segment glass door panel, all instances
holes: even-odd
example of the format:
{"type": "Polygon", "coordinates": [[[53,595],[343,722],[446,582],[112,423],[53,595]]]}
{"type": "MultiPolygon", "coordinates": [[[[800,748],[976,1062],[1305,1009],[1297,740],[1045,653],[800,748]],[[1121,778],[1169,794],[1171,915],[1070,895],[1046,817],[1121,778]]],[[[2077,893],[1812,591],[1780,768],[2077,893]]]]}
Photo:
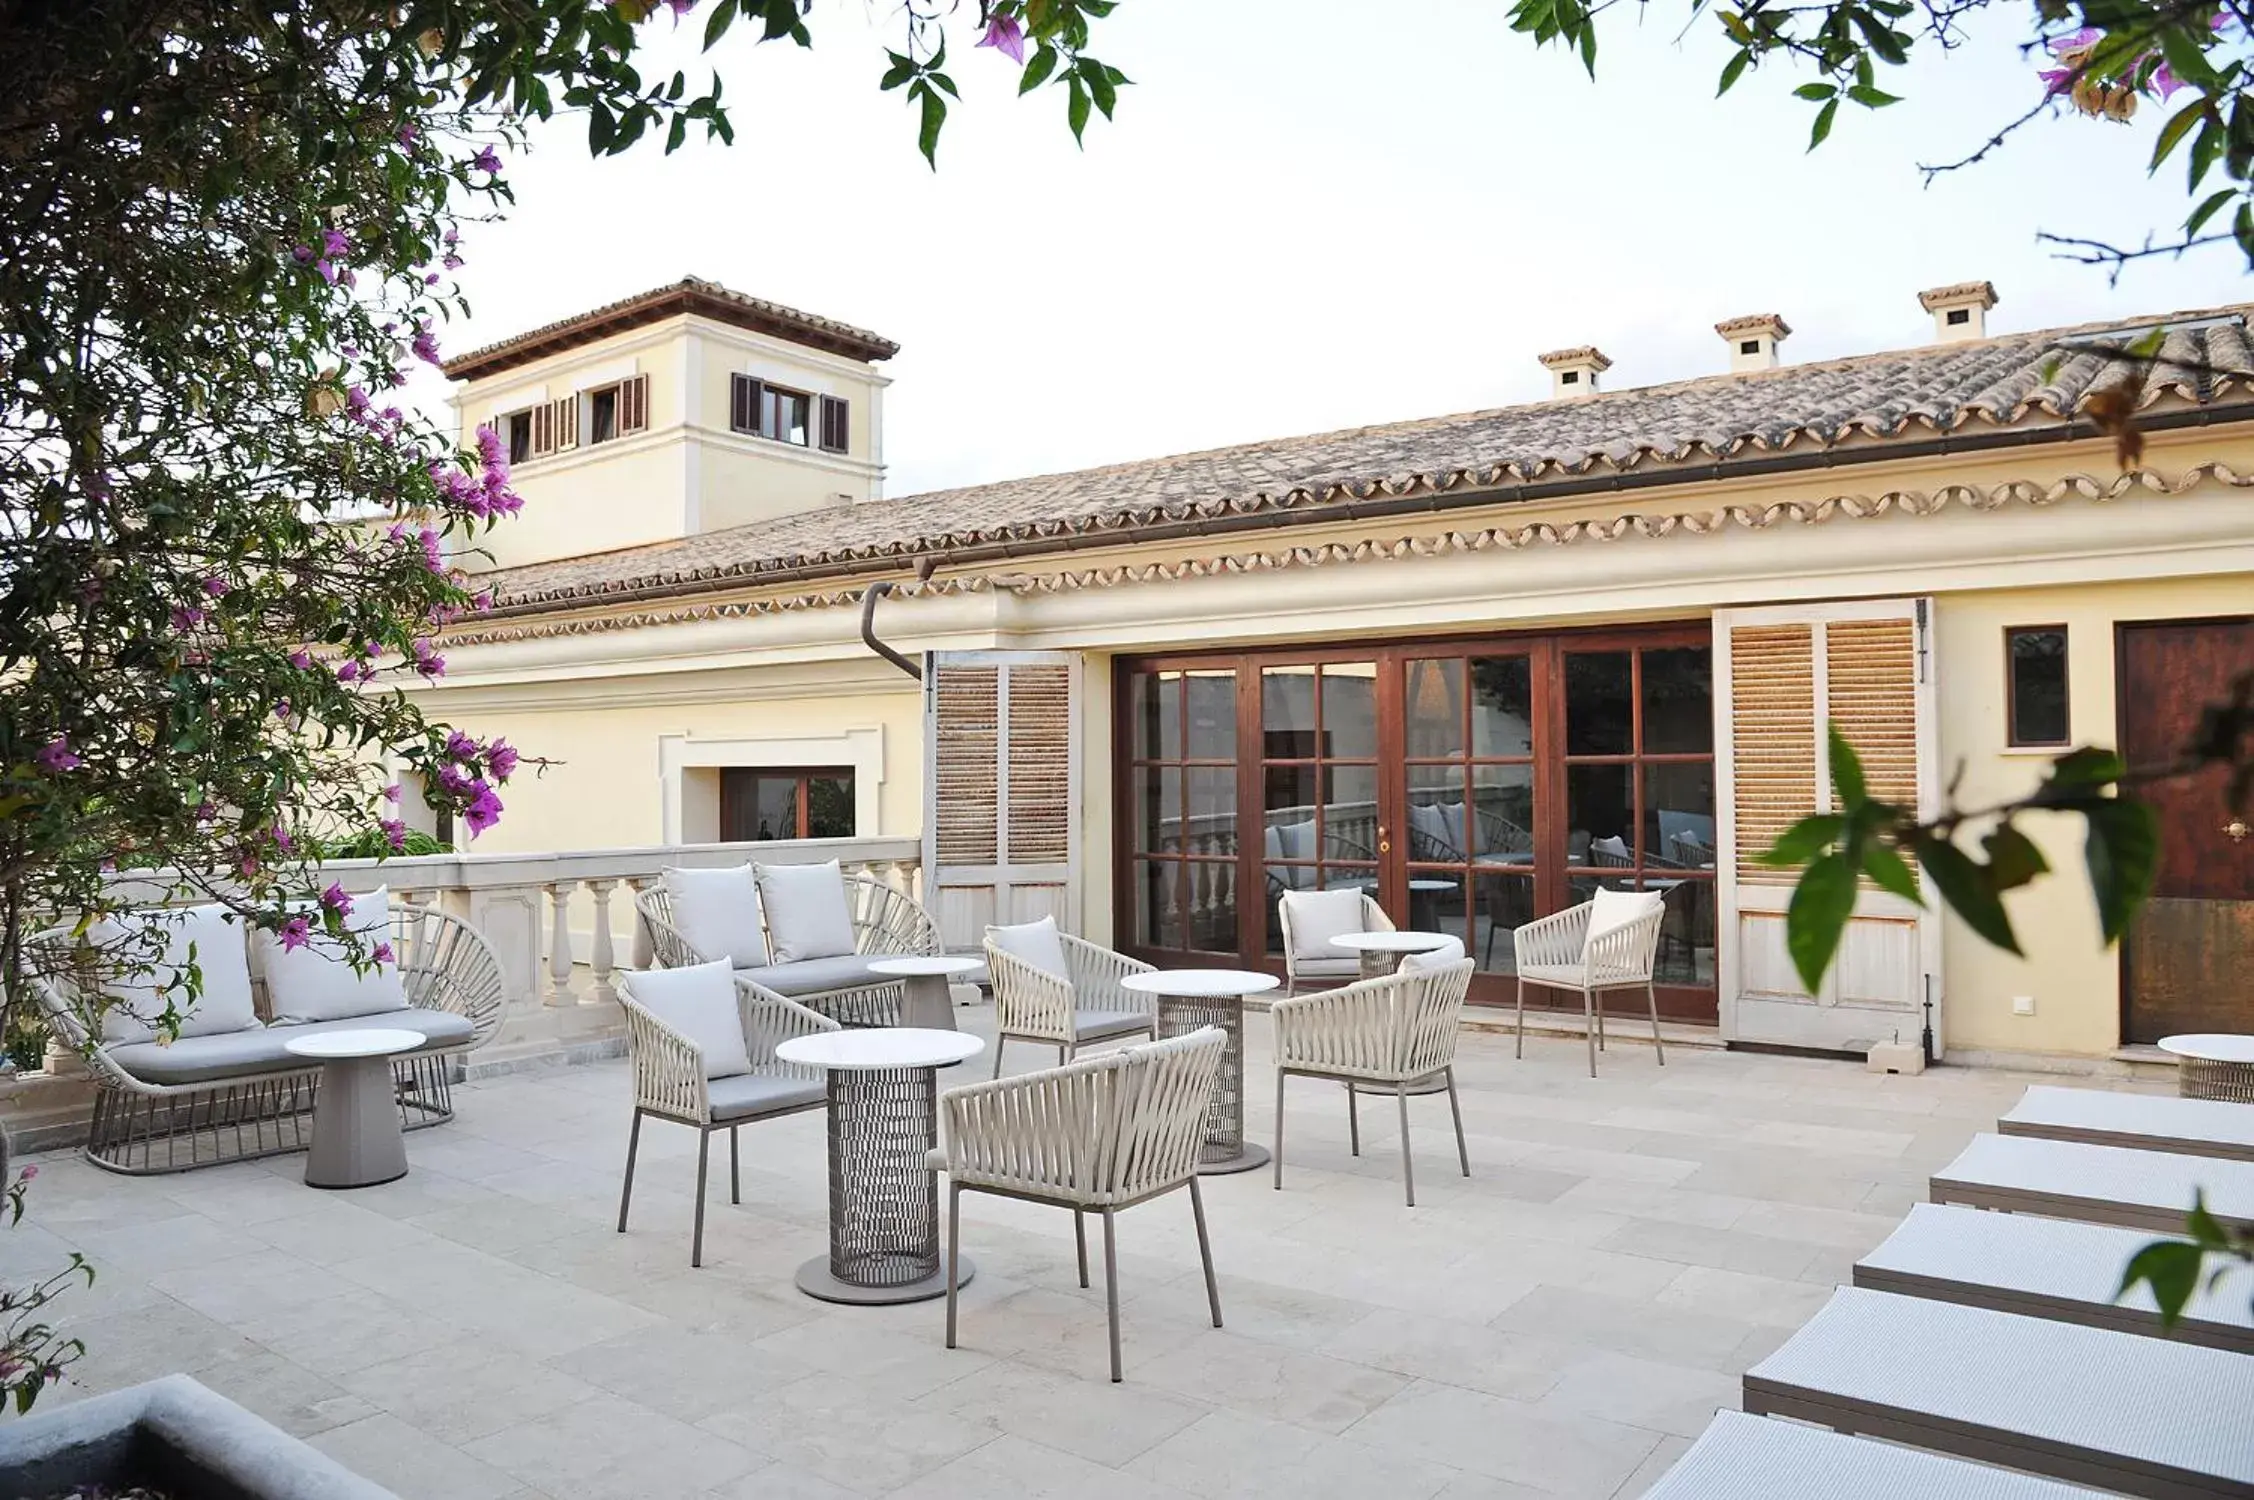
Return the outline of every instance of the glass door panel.
{"type": "Polygon", "coordinates": [[[1236,758],[1236,673],[1233,667],[1135,674],[1130,683],[1127,725],[1131,764],[1126,768],[1131,836],[1129,881],[1135,894],[1127,938],[1136,947],[1179,952],[1234,954],[1239,944],[1236,888],[1239,829],[1236,758]]]}

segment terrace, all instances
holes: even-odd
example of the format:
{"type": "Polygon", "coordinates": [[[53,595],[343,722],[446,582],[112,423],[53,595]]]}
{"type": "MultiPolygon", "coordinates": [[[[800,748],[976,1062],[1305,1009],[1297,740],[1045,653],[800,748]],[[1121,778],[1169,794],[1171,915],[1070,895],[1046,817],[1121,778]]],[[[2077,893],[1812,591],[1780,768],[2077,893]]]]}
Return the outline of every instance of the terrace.
{"type": "MultiPolygon", "coordinates": [[[[182,1370],[376,1480],[418,1500],[886,1494],[1637,1496],[1739,1392],[1739,1375],[1800,1325],[1925,1192],[1925,1180],[2016,1099],[2028,1077],[1976,1069],[1881,1077],[1841,1062],[1672,1047],[1664,1070],[1625,1038],[1593,1081],[1578,1041],[1537,1036],[1515,1062],[1507,1036],[1469,1031],[1457,1059],[1473,1176],[1457,1176],[1440,1100],[1413,1104],[1419,1206],[1403,1207],[1391,1106],[1363,1110],[1364,1156],[1351,1157],[1338,1090],[1307,1083],[1290,1093],[1285,1190],[1264,1171],[1204,1179],[1227,1327],[1208,1327],[1188,1206],[1173,1196],[1121,1216],[1124,1385],[1106,1383],[1103,1291],[1078,1288],[1066,1215],[990,1197],[965,1197],[964,1246],[980,1270],[963,1292],[961,1348],[943,1349],[941,1303],[854,1309],[809,1300],[791,1278],[825,1238],[824,1121],[816,1111],[745,1130],[742,1206],[728,1206],[718,1162],[702,1270],[687,1265],[695,1133],[654,1121],[643,1133],[632,1233],[614,1232],[632,1089],[623,1060],[476,1077],[456,1089],[457,1120],[408,1137],[409,1176],[346,1195],[308,1190],[298,1154],[155,1179],[120,1179],[65,1154],[46,1156],[25,1225],[0,1240],[11,1276],[83,1250],[101,1277],[59,1307],[90,1351],[56,1402],[182,1370]]],[[[1249,1135],[1271,1142],[1269,1019],[1248,1021],[1249,1135]]],[[[959,1011],[963,1027],[992,1037],[989,1004],[959,1011]]],[[[1011,1048],[1012,1070],[1042,1061],[1038,1048],[1011,1048]]]]}

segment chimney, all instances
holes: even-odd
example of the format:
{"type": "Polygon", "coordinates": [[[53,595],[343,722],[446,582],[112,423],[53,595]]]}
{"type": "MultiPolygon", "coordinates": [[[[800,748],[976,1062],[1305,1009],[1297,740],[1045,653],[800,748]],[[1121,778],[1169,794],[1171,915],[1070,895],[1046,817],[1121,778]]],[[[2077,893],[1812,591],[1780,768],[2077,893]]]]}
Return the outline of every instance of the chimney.
{"type": "Polygon", "coordinates": [[[1552,375],[1552,399],[1579,397],[1596,394],[1600,374],[1610,368],[1612,362],[1593,345],[1546,352],[1538,357],[1540,362],[1552,375]]]}
{"type": "Polygon", "coordinates": [[[1920,305],[1934,317],[1936,343],[1946,343],[1982,339],[1985,335],[1984,314],[1999,301],[1992,284],[1986,281],[1975,281],[1929,289],[1918,294],[1920,305]]]}
{"type": "Polygon", "coordinates": [[[1775,368],[1781,363],[1777,347],[1793,331],[1780,316],[1773,314],[1758,314],[1729,319],[1715,325],[1716,332],[1729,344],[1731,373],[1737,373],[1775,368]]]}

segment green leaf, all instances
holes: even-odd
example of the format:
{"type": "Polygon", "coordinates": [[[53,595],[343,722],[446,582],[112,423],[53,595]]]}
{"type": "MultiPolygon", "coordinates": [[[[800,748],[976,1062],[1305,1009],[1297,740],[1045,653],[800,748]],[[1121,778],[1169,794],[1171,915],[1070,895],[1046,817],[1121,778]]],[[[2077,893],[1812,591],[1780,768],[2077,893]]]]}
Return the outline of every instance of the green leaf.
{"type": "Polygon", "coordinates": [[[2085,847],[2086,861],[2106,943],[2115,943],[2150,893],[2156,875],[2159,846],[2157,817],[2145,804],[2125,797],[2097,800],[2083,810],[2088,826],[2085,847]]]}
{"type": "Polygon", "coordinates": [[[1836,952],[1855,901],[1855,871],[1841,855],[1830,854],[1811,862],[1797,885],[1787,910],[1787,947],[1804,987],[1812,994],[1818,992],[1824,975],[1836,952]]]}
{"type": "Polygon", "coordinates": [[[1829,136],[1838,108],[1838,100],[1833,99],[1822,106],[1813,125],[1808,150],[1812,151],[1829,136]]]}
{"type": "Polygon", "coordinates": [[[1846,92],[1849,99],[1868,108],[1882,108],[1900,101],[1900,96],[1895,96],[1871,86],[1860,84],[1849,88],[1846,92]]]}
{"type": "Polygon", "coordinates": [[[2202,202],[2186,220],[2185,229],[2187,237],[2197,235],[2210,218],[2237,195],[2238,189],[2227,188],[2215,192],[2202,202]]]}
{"type": "Polygon", "coordinates": [[[1082,70],[1087,79],[1089,90],[1096,109],[1108,120],[1112,118],[1113,108],[1116,101],[1116,90],[1103,66],[1090,60],[1083,63],[1082,70]]]}
{"type": "Polygon", "coordinates": [[[2165,123],[2157,138],[2147,170],[2155,170],[2172,153],[2185,137],[2205,116],[2207,101],[2200,97],[2183,107],[2165,123]]]}
{"type": "Polygon", "coordinates": [[[1739,79],[1751,62],[1752,58],[1750,51],[1740,49],[1723,68],[1716,97],[1726,94],[1739,79]]]}
{"type": "Polygon", "coordinates": [[[1858,754],[1837,727],[1836,723],[1827,724],[1831,776],[1836,796],[1842,808],[1851,815],[1869,800],[1866,777],[1858,754]]]}
{"type": "Polygon", "coordinates": [[[1916,851],[1919,861],[1931,879],[1942,902],[1991,944],[2015,955],[2022,952],[1988,870],[1943,838],[1928,836],[1917,842],[1916,851]]]}
{"type": "Polygon", "coordinates": [[[2001,824],[1988,834],[1983,843],[1991,873],[1992,884],[1999,891],[2014,889],[2026,885],[2049,870],[2047,862],[2035,844],[2007,821],[2001,824]]]}
{"type": "Polygon", "coordinates": [[[1815,814],[1801,819],[1779,835],[1772,847],[1759,856],[1760,863],[1781,867],[1796,867],[1804,865],[1829,850],[1845,831],[1847,820],[1838,814],[1815,814]]]}
{"type": "Polygon", "coordinates": [[[1794,96],[1806,100],[1818,102],[1834,98],[1838,91],[1834,85],[1820,82],[1810,82],[1801,85],[1793,90],[1794,96]]]}
{"type": "Polygon", "coordinates": [[[1587,74],[1593,81],[1596,71],[1597,43],[1596,25],[1593,17],[1584,15],[1580,25],[1579,38],[1579,51],[1587,74]]]}
{"type": "Polygon", "coordinates": [[[1862,845],[1861,855],[1863,872],[1884,889],[1916,905],[1924,906],[1924,898],[1913,872],[1897,851],[1890,846],[1874,840],[1862,845]]]}
{"type": "Polygon", "coordinates": [[[918,145],[932,169],[936,171],[936,149],[947,112],[946,100],[938,89],[919,84],[922,89],[922,103],[918,145]]]}
{"type": "Polygon", "coordinates": [[[2173,1327],[2180,1319],[2197,1288],[2204,1254],[2198,1244],[2164,1239],[2142,1247],[2127,1265],[2115,1301],[2123,1299],[2140,1283],[2150,1287],[2164,1327],[2173,1327]]]}
{"type": "Polygon", "coordinates": [[[720,0],[707,19],[703,44],[704,50],[710,50],[721,39],[735,19],[738,11],[738,0],[720,0]]]}
{"type": "Polygon", "coordinates": [[[1026,64],[1021,77],[1018,91],[1021,96],[1046,82],[1054,70],[1059,59],[1059,54],[1053,45],[1043,41],[1038,46],[1032,59],[1026,64]]]}
{"type": "Polygon", "coordinates": [[[1076,74],[1069,78],[1068,123],[1076,141],[1084,145],[1083,134],[1090,115],[1091,102],[1083,82],[1076,74]]]}
{"type": "Polygon", "coordinates": [[[2096,788],[2110,785],[2126,774],[2126,764],[2115,751],[2085,745],[2057,758],[2052,765],[2049,780],[2051,786],[2063,788],[2096,788]]]}
{"type": "Polygon", "coordinates": [[[880,79],[880,91],[889,91],[904,85],[916,77],[918,66],[913,58],[899,53],[888,51],[887,55],[892,65],[880,79]]]}

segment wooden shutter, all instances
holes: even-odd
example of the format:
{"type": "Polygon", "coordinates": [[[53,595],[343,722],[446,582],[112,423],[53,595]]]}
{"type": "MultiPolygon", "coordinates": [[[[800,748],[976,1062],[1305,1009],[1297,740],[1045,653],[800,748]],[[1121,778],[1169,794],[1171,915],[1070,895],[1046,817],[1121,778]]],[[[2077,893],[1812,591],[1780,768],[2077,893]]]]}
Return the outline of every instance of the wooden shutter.
{"type": "Polygon", "coordinates": [[[731,405],[730,426],[733,431],[757,435],[760,430],[760,409],[764,385],[756,377],[735,373],[731,378],[731,405]]]}
{"type": "Polygon", "coordinates": [[[1068,653],[1026,652],[929,653],[925,673],[927,800],[924,891],[948,948],[976,948],[987,924],[1031,921],[1050,914],[1069,930],[1077,928],[1079,841],[1078,709],[1081,675],[1079,657],[1068,653]]]}
{"type": "Polygon", "coordinates": [[[550,454],[556,450],[555,411],[553,403],[542,402],[531,410],[532,435],[531,442],[531,453],[535,456],[550,454]]]}
{"type": "Polygon", "coordinates": [[[576,394],[553,401],[554,446],[557,451],[578,447],[579,411],[579,398],[576,394]]]}
{"type": "Polygon", "coordinates": [[[1717,611],[1714,621],[1717,734],[1719,966],[1721,1032],[1729,1040],[1859,1052],[1896,1037],[1915,1044],[1925,1024],[1924,1001],[1933,999],[1936,1052],[1941,1047],[1939,921],[1935,915],[1864,881],[1834,966],[1817,995],[1802,988],[1785,947],[1786,913],[1797,875],[1758,862],[1780,833],[1803,816],[1833,808],[1826,724],[1836,724],[1862,761],[1873,796],[1930,811],[1936,802],[1930,603],[1921,599],[1717,611]]]}
{"type": "Polygon", "coordinates": [[[618,401],[618,430],[622,434],[646,430],[649,424],[648,401],[648,376],[644,374],[632,377],[620,383],[618,401]]]}
{"type": "Polygon", "coordinates": [[[820,397],[820,447],[826,451],[843,454],[849,447],[849,403],[845,399],[825,395],[820,397]]]}

